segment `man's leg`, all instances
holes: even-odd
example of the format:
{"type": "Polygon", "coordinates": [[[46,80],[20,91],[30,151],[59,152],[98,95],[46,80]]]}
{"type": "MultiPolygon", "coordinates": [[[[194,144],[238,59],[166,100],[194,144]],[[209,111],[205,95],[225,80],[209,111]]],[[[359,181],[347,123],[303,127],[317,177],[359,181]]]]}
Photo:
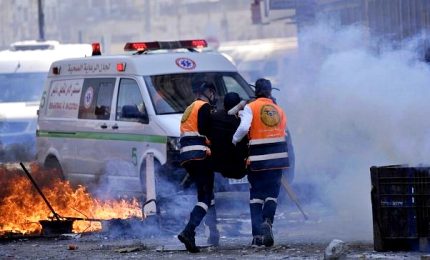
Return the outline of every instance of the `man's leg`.
{"type": "Polygon", "coordinates": [[[261,226],[261,230],[263,237],[263,244],[266,246],[271,246],[274,244],[274,240],[272,230],[272,226],[277,207],[277,200],[281,183],[282,170],[272,170],[262,173],[266,175],[266,179],[264,183],[265,186],[264,191],[264,201],[262,213],[263,222],[261,226]]]}
{"type": "Polygon", "coordinates": [[[208,226],[209,230],[209,236],[207,242],[211,245],[217,246],[219,245],[219,241],[220,235],[217,226],[217,216],[216,209],[214,204],[214,200],[211,201],[213,202],[210,206],[206,215],[205,224],[208,226]]]}
{"type": "Polygon", "coordinates": [[[213,196],[213,182],[214,176],[209,164],[206,160],[190,162],[192,164],[185,166],[190,175],[196,183],[197,189],[197,202],[190,214],[190,218],[185,228],[178,237],[179,240],[184,243],[186,247],[189,252],[198,252],[199,250],[195,243],[195,229],[199,225],[206,214],[211,203],[213,196]]]}
{"type": "Polygon", "coordinates": [[[212,167],[208,166],[204,169],[207,169],[206,176],[202,181],[205,185],[201,185],[205,187],[201,194],[201,196],[197,199],[200,201],[204,201],[208,204],[208,208],[205,220],[205,224],[209,227],[209,236],[207,242],[212,245],[218,246],[219,242],[219,236],[220,238],[219,232],[217,226],[217,215],[215,206],[214,189],[214,172],[212,171],[212,167]]]}
{"type": "Polygon", "coordinates": [[[262,207],[263,207],[264,200],[263,200],[259,190],[259,186],[260,176],[257,175],[257,173],[251,173],[251,171],[248,175],[248,180],[250,184],[250,211],[251,217],[252,233],[253,237],[252,246],[262,246],[262,234],[260,229],[263,222],[262,211],[263,211],[262,207]]]}

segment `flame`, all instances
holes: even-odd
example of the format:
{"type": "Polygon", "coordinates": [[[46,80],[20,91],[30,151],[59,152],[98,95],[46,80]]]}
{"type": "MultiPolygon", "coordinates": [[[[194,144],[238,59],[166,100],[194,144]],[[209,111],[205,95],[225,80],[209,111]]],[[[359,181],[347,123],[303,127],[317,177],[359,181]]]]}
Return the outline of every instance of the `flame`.
{"type": "MultiPolygon", "coordinates": [[[[29,170],[56,213],[63,217],[73,217],[99,219],[106,219],[118,218],[123,219],[133,217],[142,217],[142,212],[139,203],[136,199],[128,200],[109,200],[105,201],[94,198],[82,185],[74,189],[68,181],[64,181],[57,178],[52,178],[55,172],[42,170],[36,163],[32,163],[29,170]]],[[[52,213],[32,184],[19,167],[16,166],[12,167],[0,166],[0,235],[7,233],[15,233],[28,234],[39,233],[41,230],[40,220],[47,220],[52,218],[52,213]]],[[[73,227],[73,231],[78,233],[83,232],[96,231],[101,229],[101,222],[75,221],[73,227]]]]}

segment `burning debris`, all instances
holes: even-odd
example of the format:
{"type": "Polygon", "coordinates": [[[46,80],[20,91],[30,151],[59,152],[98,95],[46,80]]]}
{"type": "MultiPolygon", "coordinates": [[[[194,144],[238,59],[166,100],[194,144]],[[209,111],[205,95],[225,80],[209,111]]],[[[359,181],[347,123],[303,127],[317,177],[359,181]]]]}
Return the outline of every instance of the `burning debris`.
{"type": "Polygon", "coordinates": [[[95,198],[87,191],[85,187],[79,186],[76,188],[72,187],[68,181],[61,180],[53,170],[48,171],[43,169],[36,163],[31,163],[29,167],[32,177],[44,196],[39,195],[37,189],[25,175],[16,165],[0,165],[0,184],[2,188],[0,191],[0,236],[13,233],[20,234],[41,234],[43,225],[43,233],[52,232],[52,229],[59,229],[66,232],[71,231],[77,233],[95,231],[101,230],[101,222],[94,220],[124,219],[132,217],[142,219],[142,212],[139,203],[136,199],[130,200],[111,200],[105,201],[95,198]],[[52,211],[47,204],[52,205],[52,211]]]}

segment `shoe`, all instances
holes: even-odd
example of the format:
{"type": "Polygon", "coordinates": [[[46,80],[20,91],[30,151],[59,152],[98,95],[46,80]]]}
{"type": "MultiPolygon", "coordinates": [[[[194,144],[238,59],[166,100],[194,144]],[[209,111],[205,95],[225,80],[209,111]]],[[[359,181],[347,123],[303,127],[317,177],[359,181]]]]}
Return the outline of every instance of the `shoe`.
{"type": "Polygon", "coordinates": [[[210,229],[209,234],[209,236],[207,240],[207,242],[208,244],[213,246],[217,246],[219,245],[220,235],[218,230],[216,229],[215,229],[211,231],[210,229]]]}
{"type": "Polygon", "coordinates": [[[255,248],[259,248],[263,246],[263,241],[262,236],[254,236],[251,244],[251,247],[255,248]]]}
{"type": "Polygon", "coordinates": [[[270,222],[270,221],[267,220],[261,224],[261,231],[263,235],[263,243],[266,247],[270,247],[273,246],[274,242],[274,239],[272,231],[272,226],[270,222]]]}
{"type": "Polygon", "coordinates": [[[178,235],[178,239],[184,244],[188,252],[192,253],[196,253],[200,252],[199,248],[196,246],[195,241],[195,232],[193,231],[188,231],[184,230],[178,235]]]}

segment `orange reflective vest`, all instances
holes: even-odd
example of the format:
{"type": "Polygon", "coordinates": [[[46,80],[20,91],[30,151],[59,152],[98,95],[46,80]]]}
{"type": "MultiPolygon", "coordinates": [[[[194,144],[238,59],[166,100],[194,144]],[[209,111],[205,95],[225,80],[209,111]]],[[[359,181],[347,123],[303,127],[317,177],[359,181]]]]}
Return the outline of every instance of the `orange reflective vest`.
{"type": "Polygon", "coordinates": [[[249,165],[251,171],[256,171],[288,168],[289,164],[286,137],[285,139],[286,133],[287,119],[285,114],[282,109],[278,106],[269,98],[259,98],[247,105],[252,109],[253,117],[249,133],[249,137],[250,155],[248,159],[249,165]]]}
{"type": "Polygon", "coordinates": [[[200,100],[196,100],[189,106],[188,106],[183,115],[181,121],[180,130],[181,134],[180,143],[181,148],[180,151],[180,158],[181,164],[191,160],[200,160],[205,159],[210,152],[208,145],[207,139],[204,135],[200,135],[198,129],[198,113],[201,107],[208,102],[200,100]]]}

